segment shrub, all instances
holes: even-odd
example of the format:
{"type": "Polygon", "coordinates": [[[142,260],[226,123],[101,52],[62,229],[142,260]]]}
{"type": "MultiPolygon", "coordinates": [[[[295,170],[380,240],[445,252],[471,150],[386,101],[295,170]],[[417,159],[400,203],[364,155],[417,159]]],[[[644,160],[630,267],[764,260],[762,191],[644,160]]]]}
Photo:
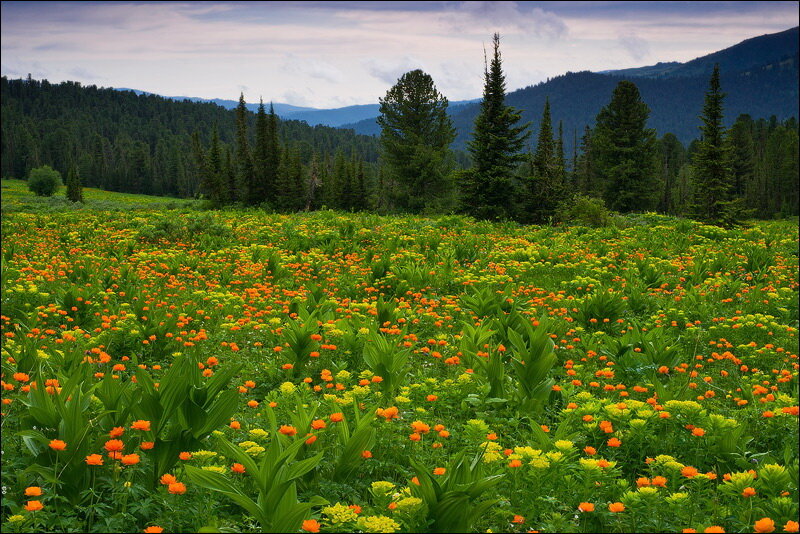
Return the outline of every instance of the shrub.
{"type": "Polygon", "coordinates": [[[609,226],[612,222],[612,212],[606,208],[604,201],[598,198],[587,197],[582,195],[579,195],[562,203],[561,203],[556,213],[556,220],[563,223],[594,227],[604,227],[609,226]]]}
{"type": "Polygon", "coordinates": [[[61,176],[59,172],[48,166],[44,166],[38,168],[32,169],[28,178],[28,186],[29,190],[39,196],[49,197],[54,195],[58,190],[62,184],[61,176]]]}

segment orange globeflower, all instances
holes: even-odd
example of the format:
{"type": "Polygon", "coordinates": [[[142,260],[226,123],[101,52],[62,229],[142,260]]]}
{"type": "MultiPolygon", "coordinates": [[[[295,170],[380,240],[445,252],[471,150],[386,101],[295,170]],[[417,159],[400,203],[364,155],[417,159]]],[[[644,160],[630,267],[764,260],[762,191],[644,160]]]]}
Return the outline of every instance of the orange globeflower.
{"type": "Polygon", "coordinates": [[[242,464],[238,463],[234,463],[231,467],[231,470],[235,473],[241,474],[245,473],[246,469],[245,468],[242,464]]]}
{"type": "Polygon", "coordinates": [[[372,458],[372,454],[371,451],[367,450],[363,450],[361,454],[362,458],[367,459],[372,458]]]}
{"type": "Polygon", "coordinates": [[[125,431],[125,427],[114,427],[109,432],[109,437],[112,438],[117,438],[123,435],[125,431]]]}
{"type": "Polygon", "coordinates": [[[147,527],[142,531],[146,534],[158,534],[162,533],[164,529],[162,527],[158,526],[149,526],[151,527],[147,527]]]}
{"type": "Polygon", "coordinates": [[[316,520],[310,519],[302,521],[302,530],[307,532],[316,533],[320,532],[320,524],[316,520]]]}
{"type": "Polygon", "coordinates": [[[715,526],[706,527],[708,528],[704,529],[704,533],[724,533],[725,531],[723,527],[718,526],[714,525],[715,526]]]}
{"type": "Polygon", "coordinates": [[[42,491],[41,487],[35,486],[30,486],[32,487],[27,487],[25,490],[25,495],[29,497],[37,497],[42,495],[42,491]]]}
{"type": "Polygon", "coordinates": [[[593,512],[595,509],[595,505],[591,503],[585,502],[581,502],[578,507],[579,511],[584,512],[593,512]]]}
{"type": "Polygon", "coordinates": [[[171,474],[163,474],[160,479],[160,483],[164,485],[169,485],[177,482],[177,480],[175,476],[171,474]]]}
{"type": "Polygon", "coordinates": [[[40,501],[36,500],[31,500],[26,503],[25,508],[28,511],[34,512],[42,509],[43,505],[40,501]]]}
{"type": "Polygon", "coordinates": [[[698,470],[695,468],[691,466],[686,466],[682,468],[681,473],[684,476],[688,478],[692,478],[696,476],[698,474],[698,470]]]}
{"type": "Polygon", "coordinates": [[[586,446],[583,450],[588,455],[595,455],[597,451],[596,450],[595,448],[590,446],[586,446]]]}
{"type": "Polygon", "coordinates": [[[179,455],[179,459],[185,461],[191,460],[192,456],[193,455],[189,452],[181,452],[179,455]]]}
{"type": "Polygon", "coordinates": [[[618,438],[615,437],[608,440],[607,445],[611,447],[620,447],[622,443],[618,438]]]}
{"type": "Polygon", "coordinates": [[[705,433],[706,433],[704,429],[697,427],[693,429],[692,430],[692,434],[697,437],[701,437],[705,435],[705,433]]]}
{"type": "Polygon", "coordinates": [[[121,440],[113,439],[107,441],[104,446],[108,452],[121,452],[124,448],[124,444],[121,440]]]}
{"type": "Polygon", "coordinates": [[[93,454],[86,456],[85,461],[87,465],[92,466],[98,466],[103,465],[103,457],[99,454],[93,454]]]}
{"type": "Polygon", "coordinates": [[[133,422],[131,426],[132,429],[144,431],[150,431],[150,421],[142,420],[138,420],[134,422],[133,422]]]}
{"type": "Polygon", "coordinates": [[[775,531],[775,522],[771,518],[765,517],[755,522],[754,527],[754,531],[757,533],[771,533],[775,531]]]}
{"type": "Polygon", "coordinates": [[[339,422],[343,421],[344,417],[343,413],[339,412],[330,415],[330,421],[333,422],[339,422]]]}
{"type": "Polygon", "coordinates": [[[415,421],[411,423],[411,425],[412,429],[417,433],[428,433],[430,430],[430,426],[420,421],[415,421]]]}
{"type": "Polygon", "coordinates": [[[613,502],[615,503],[610,503],[608,507],[609,511],[613,513],[619,513],[624,511],[625,507],[623,503],[619,502],[613,502]]]}
{"type": "Polygon", "coordinates": [[[522,462],[518,459],[514,459],[509,462],[508,465],[509,468],[517,468],[521,466],[522,464],[522,462]]]}
{"type": "Polygon", "coordinates": [[[312,421],[311,425],[312,429],[313,429],[317,430],[326,428],[327,425],[324,420],[320,419],[319,419],[312,421]]]}
{"type": "Polygon", "coordinates": [[[154,442],[143,442],[140,444],[140,448],[143,450],[150,450],[154,448],[154,442]]]}
{"type": "Polygon", "coordinates": [[[662,476],[655,476],[651,481],[652,485],[654,486],[665,487],[667,482],[666,478],[662,476]]]}
{"type": "Polygon", "coordinates": [[[518,524],[522,524],[526,521],[525,520],[524,516],[518,515],[514,515],[514,517],[511,522],[514,523],[518,524]]]}
{"type": "Polygon", "coordinates": [[[237,421],[232,421],[229,425],[230,428],[233,429],[237,430],[241,428],[241,424],[237,421]]]}
{"type": "Polygon", "coordinates": [[[129,454],[127,455],[122,456],[121,461],[124,465],[134,465],[140,462],[140,458],[138,454],[129,454]]]}
{"type": "Polygon", "coordinates": [[[66,449],[67,445],[64,441],[55,439],[57,440],[51,440],[49,444],[50,448],[56,451],[62,451],[66,449]]]}
{"type": "Polygon", "coordinates": [[[438,467],[433,470],[433,474],[436,475],[444,475],[446,471],[446,469],[442,467],[438,467]]]}
{"type": "Polygon", "coordinates": [[[797,521],[793,521],[789,520],[783,527],[783,531],[789,533],[795,533],[800,532],[800,525],[797,521]]]}
{"type": "Polygon", "coordinates": [[[312,445],[318,438],[317,436],[312,434],[308,434],[308,436],[305,442],[308,445],[312,445]]]}
{"type": "Polygon", "coordinates": [[[171,494],[178,494],[176,495],[184,494],[187,490],[185,485],[179,482],[175,482],[168,485],[168,492],[171,494]]]}
{"type": "Polygon", "coordinates": [[[748,498],[753,496],[757,493],[755,489],[751,487],[746,487],[742,492],[742,496],[744,497],[748,497],[748,498]]]}
{"type": "Polygon", "coordinates": [[[297,434],[297,431],[295,427],[288,425],[282,425],[279,430],[280,433],[287,436],[293,436],[297,434]]]}

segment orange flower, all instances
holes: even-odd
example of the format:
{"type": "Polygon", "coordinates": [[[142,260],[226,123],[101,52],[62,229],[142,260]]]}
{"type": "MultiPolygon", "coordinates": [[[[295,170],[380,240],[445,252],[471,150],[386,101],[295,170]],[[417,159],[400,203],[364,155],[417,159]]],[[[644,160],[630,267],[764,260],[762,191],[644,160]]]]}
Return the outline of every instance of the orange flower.
{"type": "Polygon", "coordinates": [[[518,515],[514,515],[514,517],[511,522],[514,523],[519,524],[523,524],[525,520],[524,516],[518,515]]]}
{"type": "Polygon", "coordinates": [[[775,531],[775,523],[771,518],[765,517],[755,522],[754,527],[754,531],[757,533],[771,533],[775,531]]]}
{"type": "Polygon", "coordinates": [[[172,484],[177,482],[177,480],[175,476],[167,473],[161,476],[160,481],[161,484],[166,485],[172,484]]]}
{"type": "Polygon", "coordinates": [[[121,440],[113,439],[107,441],[104,446],[108,452],[121,452],[124,448],[124,444],[121,440]]]}
{"type": "Polygon", "coordinates": [[[624,511],[625,507],[623,503],[619,502],[616,502],[609,504],[608,508],[610,512],[615,513],[619,513],[624,511]]]}
{"type": "Polygon", "coordinates": [[[121,461],[124,465],[134,465],[140,462],[140,458],[138,454],[129,454],[127,455],[122,456],[121,461]]]}
{"type": "Polygon", "coordinates": [[[795,533],[800,532],[800,523],[793,521],[790,520],[785,524],[783,528],[784,532],[791,533],[795,533]]]}
{"type": "Polygon", "coordinates": [[[253,400],[249,400],[247,404],[249,407],[254,408],[258,407],[259,404],[258,401],[253,400]]]}
{"type": "Polygon", "coordinates": [[[85,461],[87,465],[92,466],[98,466],[103,465],[103,457],[99,454],[93,454],[86,456],[85,461]]]}
{"type": "Polygon", "coordinates": [[[179,455],[179,459],[185,461],[191,460],[192,456],[193,455],[189,452],[181,452],[179,455]]]}
{"type": "Polygon", "coordinates": [[[493,441],[498,439],[498,436],[494,433],[488,433],[486,437],[487,440],[493,441]]]}
{"type": "Polygon", "coordinates": [[[723,533],[726,531],[722,527],[714,525],[715,526],[706,527],[708,528],[704,529],[704,533],[723,533]]]}
{"type": "Polygon", "coordinates": [[[426,396],[426,401],[431,402],[433,402],[437,400],[439,398],[435,395],[431,395],[433,394],[426,396]]]}
{"type": "Polygon", "coordinates": [[[607,445],[611,447],[620,447],[622,443],[618,438],[615,437],[608,440],[607,445]]]}
{"type": "Polygon", "coordinates": [[[56,451],[62,451],[66,449],[67,445],[64,441],[55,439],[57,440],[51,440],[49,444],[50,448],[56,451]]]}
{"type": "Polygon", "coordinates": [[[154,442],[143,442],[140,444],[140,448],[143,450],[150,450],[154,448],[154,442]]]}
{"type": "Polygon", "coordinates": [[[649,479],[645,477],[641,477],[636,480],[637,487],[645,487],[650,486],[651,482],[650,479],[649,479]]]}
{"type": "Polygon", "coordinates": [[[319,419],[312,421],[311,425],[312,429],[313,429],[317,430],[326,428],[327,425],[324,420],[320,419],[319,419]]]}
{"type": "Polygon", "coordinates": [[[37,497],[42,495],[42,491],[41,487],[35,486],[30,486],[32,487],[27,487],[25,490],[25,495],[29,497],[37,497]]]}
{"type": "Polygon", "coordinates": [[[420,441],[421,439],[421,435],[415,432],[409,435],[409,439],[412,441],[420,441]]]}
{"type": "Polygon", "coordinates": [[[14,373],[13,377],[15,381],[22,382],[26,382],[30,379],[28,374],[19,372],[18,373],[14,373]]]}
{"type": "Polygon", "coordinates": [[[311,445],[319,438],[315,435],[311,434],[305,441],[305,442],[307,445],[311,445]]]}
{"type": "Polygon", "coordinates": [[[26,503],[25,508],[28,511],[34,512],[42,509],[43,505],[40,501],[36,500],[31,500],[26,503]]]}
{"type": "Polygon", "coordinates": [[[371,451],[367,450],[363,450],[361,454],[362,458],[367,459],[372,458],[372,454],[371,451]]]}
{"type": "Polygon", "coordinates": [[[595,505],[591,503],[585,502],[581,502],[578,507],[578,510],[582,512],[593,512],[595,509],[595,505]]]}
{"type": "Polygon", "coordinates": [[[744,497],[748,498],[753,496],[757,493],[755,489],[751,487],[746,487],[742,492],[743,497],[744,497]]]}
{"type": "Polygon", "coordinates": [[[522,464],[522,462],[518,459],[514,459],[509,462],[508,465],[509,468],[517,468],[521,466],[522,464]]]}
{"type": "Polygon", "coordinates": [[[651,481],[652,485],[654,486],[665,487],[667,482],[666,478],[662,476],[655,476],[651,481]]]}
{"type": "Polygon", "coordinates": [[[234,463],[231,467],[231,470],[235,473],[241,474],[245,473],[246,469],[245,468],[242,464],[238,463],[234,463]]]}
{"type": "Polygon", "coordinates": [[[415,421],[411,423],[411,425],[412,429],[417,433],[428,433],[430,430],[430,426],[420,421],[415,421]]]}
{"type": "Polygon", "coordinates": [[[697,427],[693,429],[692,430],[692,434],[697,437],[701,437],[705,435],[705,433],[706,433],[704,429],[697,427]]]}
{"type": "Polygon", "coordinates": [[[125,427],[114,427],[109,432],[109,437],[112,438],[117,438],[123,435],[125,431],[125,427]]]}
{"type": "Polygon", "coordinates": [[[232,421],[229,425],[230,428],[233,429],[237,430],[241,428],[241,424],[237,421],[232,421]]]}
{"type": "Polygon", "coordinates": [[[186,487],[183,483],[175,482],[168,485],[168,492],[171,494],[179,494],[177,495],[183,494],[187,491],[186,487]]]}
{"type": "Polygon", "coordinates": [[[131,426],[132,429],[144,431],[150,431],[150,421],[142,420],[138,420],[134,422],[133,422],[131,426]]]}
{"type": "Polygon", "coordinates": [[[446,471],[446,469],[441,467],[438,467],[433,470],[433,474],[436,475],[444,475],[446,471]]]}
{"type": "Polygon", "coordinates": [[[586,446],[583,450],[587,455],[595,455],[597,451],[596,450],[595,448],[590,446],[586,446]]]}
{"type": "Polygon", "coordinates": [[[164,529],[162,527],[158,526],[149,526],[151,527],[146,527],[143,531],[144,533],[149,534],[158,534],[162,533],[164,529]]]}
{"type": "Polygon", "coordinates": [[[287,436],[293,436],[297,434],[297,431],[295,427],[288,425],[282,425],[279,430],[280,433],[287,436]]]}
{"type": "Polygon", "coordinates": [[[339,412],[330,415],[330,421],[333,422],[339,422],[343,421],[344,417],[343,413],[339,412]]]}
{"type": "Polygon", "coordinates": [[[320,532],[320,524],[316,520],[311,519],[307,520],[303,520],[301,528],[307,532],[316,533],[320,532]]]}
{"type": "Polygon", "coordinates": [[[418,486],[422,485],[421,484],[419,481],[418,477],[414,476],[411,480],[412,483],[418,486]]]}
{"type": "Polygon", "coordinates": [[[691,466],[686,466],[682,468],[681,473],[684,476],[688,478],[692,478],[696,476],[698,474],[698,470],[695,468],[691,466]]]}

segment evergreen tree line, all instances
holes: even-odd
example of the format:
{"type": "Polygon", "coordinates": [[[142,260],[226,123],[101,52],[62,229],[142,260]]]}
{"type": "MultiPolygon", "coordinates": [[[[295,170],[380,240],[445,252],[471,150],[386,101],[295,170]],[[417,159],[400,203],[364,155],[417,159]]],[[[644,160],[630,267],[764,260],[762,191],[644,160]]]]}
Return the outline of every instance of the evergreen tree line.
{"type": "Polygon", "coordinates": [[[32,169],[48,165],[67,177],[74,169],[83,185],[114,191],[182,197],[216,194],[219,205],[234,202],[249,205],[267,203],[284,210],[305,209],[308,199],[297,200],[299,190],[305,191],[313,166],[318,177],[332,176],[340,181],[315,195],[311,207],[332,200],[328,206],[342,209],[370,207],[363,199],[367,181],[377,179],[378,139],[355,134],[350,130],[310,125],[299,121],[287,121],[265,114],[272,133],[271,144],[264,150],[264,140],[256,137],[256,132],[263,134],[263,117],[248,111],[242,120],[240,111],[226,110],[212,103],[178,102],[153,95],[143,95],[69,82],[57,84],[29,79],[10,80],[4,77],[0,81],[0,98],[2,117],[0,132],[0,176],[26,179],[32,169]],[[209,171],[208,158],[216,139],[217,161],[210,164],[226,182],[225,193],[206,191],[209,171]],[[252,182],[275,187],[269,191],[249,187],[250,168],[254,174],[252,182]],[[247,135],[247,147],[242,142],[242,131],[247,135]]]}

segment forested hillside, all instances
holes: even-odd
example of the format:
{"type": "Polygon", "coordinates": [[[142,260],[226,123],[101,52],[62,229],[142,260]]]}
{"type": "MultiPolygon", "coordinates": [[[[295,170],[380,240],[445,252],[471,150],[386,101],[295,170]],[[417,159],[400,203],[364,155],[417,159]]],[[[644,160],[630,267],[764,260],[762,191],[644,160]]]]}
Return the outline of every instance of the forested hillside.
{"type": "MultiPolygon", "coordinates": [[[[0,82],[0,97],[2,101],[2,164],[0,174],[4,177],[24,178],[31,168],[46,164],[66,175],[69,166],[74,162],[86,185],[117,191],[176,196],[192,196],[197,194],[201,180],[202,154],[210,143],[213,127],[217,124],[224,158],[234,141],[236,125],[235,112],[212,103],[180,102],[153,95],[137,95],[132,92],[86,86],[71,82],[51,84],[44,80],[10,80],[4,76],[0,82]]],[[[299,121],[279,121],[279,136],[282,143],[298,156],[303,165],[308,165],[316,153],[321,160],[330,159],[339,151],[348,159],[354,157],[367,163],[377,162],[378,142],[374,138],[355,134],[350,130],[308,125],[299,121]]],[[[255,114],[247,112],[251,133],[255,122],[255,114]]]]}

